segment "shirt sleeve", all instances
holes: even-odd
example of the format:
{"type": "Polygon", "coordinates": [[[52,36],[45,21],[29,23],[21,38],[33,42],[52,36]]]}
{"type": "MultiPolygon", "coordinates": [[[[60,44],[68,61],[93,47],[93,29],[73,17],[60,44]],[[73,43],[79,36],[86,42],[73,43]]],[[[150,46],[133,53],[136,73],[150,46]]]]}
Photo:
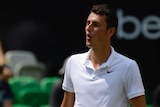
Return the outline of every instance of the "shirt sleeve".
{"type": "Polygon", "coordinates": [[[130,61],[132,62],[129,64],[127,69],[126,70],[126,74],[124,78],[126,79],[124,79],[125,85],[125,89],[128,99],[131,99],[135,97],[140,96],[145,94],[145,92],[142,79],[139,68],[138,64],[134,61],[130,61]]]}
{"type": "Polygon", "coordinates": [[[65,70],[64,77],[62,85],[62,89],[69,92],[74,92],[73,86],[71,78],[70,74],[71,75],[70,73],[71,69],[71,64],[72,66],[71,61],[71,57],[67,60],[65,70]]]}

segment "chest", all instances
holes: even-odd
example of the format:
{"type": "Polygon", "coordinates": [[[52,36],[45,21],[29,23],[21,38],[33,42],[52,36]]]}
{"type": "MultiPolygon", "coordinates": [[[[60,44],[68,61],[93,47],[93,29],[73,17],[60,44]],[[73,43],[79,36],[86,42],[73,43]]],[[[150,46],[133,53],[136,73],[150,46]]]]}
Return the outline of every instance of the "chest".
{"type": "Polygon", "coordinates": [[[111,93],[114,89],[118,89],[122,91],[123,91],[123,78],[121,72],[114,68],[110,69],[105,68],[98,70],[94,71],[96,70],[89,68],[85,66],[74,66],[76,67],[72,67],[71,72],[71,79],[73,83],[74,91],[77,92],[85,93],[96,94],[106,94],[111,93]]]}

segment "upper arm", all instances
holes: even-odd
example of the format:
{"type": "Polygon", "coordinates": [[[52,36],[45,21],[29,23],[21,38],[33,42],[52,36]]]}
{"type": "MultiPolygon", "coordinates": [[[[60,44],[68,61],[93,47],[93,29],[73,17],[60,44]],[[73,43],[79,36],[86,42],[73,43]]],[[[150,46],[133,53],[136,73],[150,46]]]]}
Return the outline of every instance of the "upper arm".
{"type": "Polygon", "coordinates": [[[74,106],[74,102],[75,98],[74,97],[74,93],[65,91],[64,94],[63,100],[61,106],[62,107],[73,107],[74,106]]]}
{"type": "Polygon", "coordinates": [[[146,107],[146,104],[145,95],[141,95],[143,96],[140,96],[133,98],[130,100],[132,107],[146,107]]]}

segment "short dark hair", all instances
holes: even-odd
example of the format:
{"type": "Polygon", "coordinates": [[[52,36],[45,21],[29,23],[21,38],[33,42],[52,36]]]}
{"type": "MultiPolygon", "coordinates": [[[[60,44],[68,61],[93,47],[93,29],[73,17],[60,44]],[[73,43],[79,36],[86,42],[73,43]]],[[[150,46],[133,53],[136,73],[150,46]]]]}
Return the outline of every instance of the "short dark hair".
{"type": "Polygon", "coordinates": [[[117,28],[118,24],[118,19],[113,9],[107,4],[99,4],[97,5],[93,5],[90,11],[91,12],[92,12],[99,15],[105,15],[106,17],[107,28],[113,27],[117,28]]]}

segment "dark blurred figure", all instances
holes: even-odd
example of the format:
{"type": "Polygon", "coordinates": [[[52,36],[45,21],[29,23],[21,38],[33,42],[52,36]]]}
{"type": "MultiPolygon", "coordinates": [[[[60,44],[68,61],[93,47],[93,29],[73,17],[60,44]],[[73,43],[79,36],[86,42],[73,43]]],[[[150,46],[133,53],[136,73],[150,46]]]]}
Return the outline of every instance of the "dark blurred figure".
{"type": "Polygon", "coordinates": [[[68,57],[64,60],[63,65],[59,71],[58,72],[58,73],[61,77],[61,81],[59,81],[55,84],[53,86],[51,91],[51,95],[49,101],[50,107],[60,107],[61,103],[63,99],[64,91],[62,88],[62,83],[65,70],[65,66],[67,61],[69,57],[68,57]]]}
{"type": "Polygon", "coordinates": [[[9,67],[6,65],[6,61],[4,56],[4,52],[1,40],[0,43],[0,64],[1,70],[4,70],[2,72],[2,76],[3,80],[9,81],[8,80],[9,78],[13,76],[13,74],[9,67]],[[2,69],[2,68],[3,68],[3,69],[2,69]]]}
{"type": "Polygon", "coordinates": [[[152,103],[153,107],[160,107],[160,85],[158,85],[153,92],[152,96],[153,94],[152,99],[152,103]]]}
{"type": "Polygon", "coordinates": [[[59,81],[52,87],[51,95],[49,101],[49,103],[50,107],[60,107],[61,103],[63,99],[63,91],[61,87],[62,83],[62,81],[63,80],[59,81]]]}
{"type": "Polygon", "coordinates": [[[13,96],[11,88],[8,82],[8,79],[13,76],[13,75],[9,68],[7,67],[6,62],[4,55],[3,46],[2,47],[2,43],[0,40],[0,107],[12,107],[13,101],[13,96]]]}
{"type": "Polygon", "coordinates": [[[0,65],[0,107],[12,107],[13,101],[13,96],[11,88],[7,80],[6,82],[3,78],[3,73],[4,69],[3,71],[4,68],[5,67],[0,65]]]}

